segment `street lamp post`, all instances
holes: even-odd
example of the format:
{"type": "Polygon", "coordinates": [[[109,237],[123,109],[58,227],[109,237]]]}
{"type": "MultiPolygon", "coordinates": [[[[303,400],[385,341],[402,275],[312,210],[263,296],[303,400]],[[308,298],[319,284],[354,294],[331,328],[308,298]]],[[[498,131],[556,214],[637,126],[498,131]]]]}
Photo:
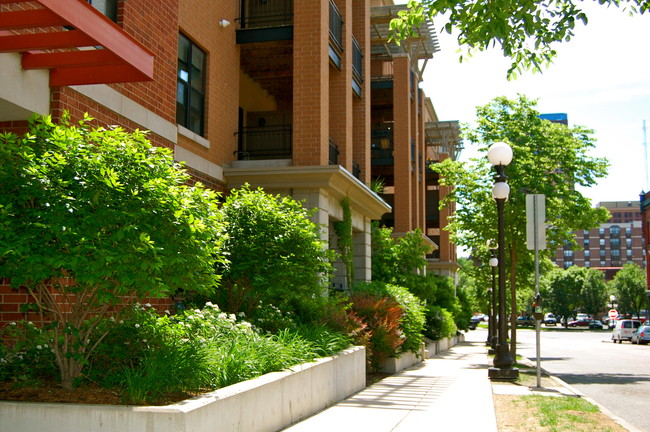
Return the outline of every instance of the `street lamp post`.
{"type": "Polygon", "coordinates": [[[497,329],[496,306],[497,308],[496,295],[496,269],[499,262],[497,257],[496,259],[496,251],[492,248],[492,255],[489,260],[489,264],[491,268],[492,278],[492,282],[490,296],[491,296],[490,303],[491,303],[489,321],[488,343],[490,347],[489,354],[495,354],[496,350],[497,337],[496,335],[497,329]]]}
{"type": "Polygon", "coordinates": [[[507,338],[506,292],[505,281],[506,276],[505,267],[505,235],[504,206],[510,190],[505,173],[505,168],[512,160],[513,153],[511,148],[508,144],[501,142],[496,142],[489,147],[487,156],[489,161],[494,167],[496,174],[494,178],[493,197],[496,201],[498,229],[498,292],[499,297],[498,332],[494,362],[494,367],[489,369],[488,373],[490,380],[505,381],[516,380],[519,373],[518,369],[512,367],[514,363],[509,348],[507,338]]]}

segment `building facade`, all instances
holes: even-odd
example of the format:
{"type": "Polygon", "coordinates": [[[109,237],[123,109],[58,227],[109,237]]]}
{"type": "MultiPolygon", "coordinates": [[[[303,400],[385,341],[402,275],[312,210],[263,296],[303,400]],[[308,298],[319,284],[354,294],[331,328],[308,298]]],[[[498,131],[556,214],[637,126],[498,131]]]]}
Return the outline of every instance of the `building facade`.
{"type": "MultiPolygon", "coordinates": [[[[120,125],[128,130],[149,129],[152,143],[173,149],[175,159],[184,162],[193,179],[221,193],[248,183],[272,193],[287,194],[318,210],[313,221],[323,226],[323,236],[335,250],[337,241],[332,224],[343,219],[342,201],[348,197],[352,213],[355,273],[358,280],[370,280],[371,221],[382,219],[399,234],[420,228],[432,250],[444,250],[444,261],[456,260],[440,229],[444,219],[427,199],[437,199],[434,181],[426,169],[427,159],[443,158],[445,153],[427,146],[426,133],[439,121],[419,86],[424,65],[438,48],[431,22],[424,23],[417,36],[398,45],[388,41],[388,23],[402,7],[385,0],[16,0],[0,4],[0,67],[4,79],[0,86],[0,130],[23,132],[32,113],[51,114],[56,121],[67,111],[74,122],[88,112],[97,125],[120,125]],[[390,152],[391,165],[377,163],[376,146],[390,152]],[[369,188],[373,179],[383,177],[386,186],[381,196],[369,188]],[[382,134],[391,134],[387,144],[382,134]],[[437,225],[427,221],[436,216],[437,225]]],[[[337,263],[336,283],[345,283],[344,265],[337,263]]]]}
{"type": "Polygon", "coordinates": [[[612,215],[609,221],[594,229],[575,232],[575,239],[579,247],[577,250],[572,250],[570,245],[558,249],[555,262],[558,266],[566,269],[573,265],[590,268],[596,268],[603,271],[607,280],[611,280],[619,269],[620,270],[626,262],[632,262],[645,268],[644,238],[642,229],[641,214],[636,202],[601,202],[597,206],[607,208],[612,215]]]}

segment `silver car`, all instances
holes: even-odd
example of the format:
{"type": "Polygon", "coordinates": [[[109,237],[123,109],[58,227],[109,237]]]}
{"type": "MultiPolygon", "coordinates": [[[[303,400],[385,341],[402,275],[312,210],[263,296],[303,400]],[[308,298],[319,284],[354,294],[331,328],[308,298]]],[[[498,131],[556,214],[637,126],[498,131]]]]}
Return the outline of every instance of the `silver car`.
{"type": "Polygon", "coordinates": [[[650,325],[642,325],[632,334],[631,341],[634,344],[639,344],[644,345],[650,343],[650,325]]]}

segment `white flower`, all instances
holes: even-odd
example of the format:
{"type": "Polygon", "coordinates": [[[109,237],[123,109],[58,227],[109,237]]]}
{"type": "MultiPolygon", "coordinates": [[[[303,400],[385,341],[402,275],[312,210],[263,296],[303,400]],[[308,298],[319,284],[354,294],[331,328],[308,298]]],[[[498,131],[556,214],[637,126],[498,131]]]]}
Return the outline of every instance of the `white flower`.
{"type": "Polygon", "coordinates": [[[115,322],[115,318],[114,317],[110,317],[109,320],[111,322],[115,322]]]}
{"type": "Polygon", "coordinates": [[[135,326],[135,328],[140,328],[140,324],[136,323],[135,326]]]}
{"type": "Polygon", "coordinates": [[[164,314],[169,315],[171,314],[169,310],[165,310],[164,313],[164,314]]]}
{"type": "Polygon", "coordinates": [[[123,324],[124,322],[124,320],[120,320],[119,323],[119,324],[123,324]]]}
{"type": "Polygon", "coordinates": [[[146,344],[147,343],[147,339],[143,339],[142,342],[146,344]]]}
{"type": "Polygon", "coordinates": [[[237,314],[240,318],[244,318],[246,316],[244,312],[240,312],[237,314]]]}
{"type": "Polygon", "coordinates": [[[236,321],[236,317],[235,314],[230,314],[228,318],[231,321],[236,321]]]}
{"type": "Polygon", "coordinates": [[[12,326],[16,326],[17,325],[16,322],[11,322],[10,325],[12,326]]]}
{"type": "Polygon", "coordinates": [[[209,301],[204,304],[208,307],[214,307],[213,303],[209,301]]]}
{"type": "Polygon", "coordinates": [[[146,303],[144,306],[144,307],[149,308],[153,307],[152,306],[150,303],[146,303]]]}
{"type": "Polygon", "coordinates": [[[223,320],[227,319],[227,314],[223,312],[218,315],[218,319],[223,320]]]}
{"type": "Polygon", "coordinates": [[[37,350],[41,350],[42,349],[42,345],[37,345],[36,348],[37,350]]]}

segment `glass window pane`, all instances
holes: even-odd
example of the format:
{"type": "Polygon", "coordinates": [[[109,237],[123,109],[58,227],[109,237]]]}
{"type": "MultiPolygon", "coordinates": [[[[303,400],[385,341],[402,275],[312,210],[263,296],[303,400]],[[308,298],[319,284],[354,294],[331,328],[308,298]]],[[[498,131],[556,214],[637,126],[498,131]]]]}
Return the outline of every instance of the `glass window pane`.
{"type": "Polygon", "coordinates": [[[189,55],[190,47],[190,43],[188,39],[181,35],[179,35],[178,48],[178,59],[184,63],[187,64],[189,55]]]}

